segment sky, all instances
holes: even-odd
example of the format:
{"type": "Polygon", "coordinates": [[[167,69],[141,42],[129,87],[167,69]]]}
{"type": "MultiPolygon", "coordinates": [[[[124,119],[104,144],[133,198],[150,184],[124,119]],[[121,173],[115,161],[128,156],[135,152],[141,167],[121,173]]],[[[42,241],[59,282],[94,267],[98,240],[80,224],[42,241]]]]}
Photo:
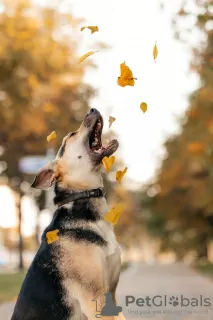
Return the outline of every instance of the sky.
{"type": "Polygon", "coordinates": [[[84,30],[81,35],[83,43],[80,54],[96,49],[95,41],[103,41],[110,45],[110,50],[99,51],[90,58],[95,62],[98,68],[87,72],[85,80],[99,90],[99,95],[91,101],[91,107],[97,107],[104,115],[106,132],[108,128],[108,116],[112,114],[116,119],[111,129],[118,135],[124,164],[128,167],[127,177],[143,184],[149,181],[154,175],[164,153],[162,145],[166,137],[176,132],[178,127],[176,117],[182,115],[188,105],[187,100],[188,95],[196,88],[197,82],[196,76],[187,72],[191,56],[187,47],[174,39],[171,24],[172,15],[177,9],[177,1],[168,1],[165,11],[160,10],[160,0],[151,0],[147,1],[135,0],[130,1],[118,0],[101,1],[97,0],[82,0],[74,1],[70,0],[72,11],[75,15],[86,19],[85,25],[98,25],[100,31],[91,35],[89,30],[84,30]],[[124,60],[131,69],[134,77],[138,78],[134,87],[128,87],[122,88],[117,85],[117,78],[120,72],[120,65],[124,60]],[[155,64],[153,57],[153,47],[157,41],[159,53],[155,64]],[[144,114],[139,107],[141,102],[146,102],[149,110],[144,114]]]}
{"type": "MultiPolygon", "coordinates": [[[[7,228],[12,228],[16,227],[18,223],[18,219],[15,202],[14,195],[11,189],[7,186],[0,186],[0,213],[4,213],[0,215],[0,227],[7,228]]],[[[36,221],[37,211],[38,210],[32,198],[25,195],[22,199],[21,206],[23,214],[22,227],[22,232],[25,237],[30,236],[34,233],[36,221]]],[[[50,223],[50,214],[47,210],[43,210],[40,215],[40,220],[39,222],[42,230],[50,223]]],[[[18,240],[16,238],[11,240],[18,240]]],[[[12,235],[15,236],[15,234],[12,235]]]]}

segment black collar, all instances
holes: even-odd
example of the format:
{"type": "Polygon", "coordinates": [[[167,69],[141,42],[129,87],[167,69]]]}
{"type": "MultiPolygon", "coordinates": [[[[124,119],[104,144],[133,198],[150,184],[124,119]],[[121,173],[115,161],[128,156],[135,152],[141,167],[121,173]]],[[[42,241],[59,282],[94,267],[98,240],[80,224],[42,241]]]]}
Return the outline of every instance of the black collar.
{"type": "Polygon", "coordinates": [[[73,201],[81,199],[88,198],[104,197],[106,193],[104,189],[102,188],[98,188],[96,189],[86,190],[81,192],[77,192],[64,195],[63,199],[61,201],[57,201],[56,199],[55,204],[59,207],[61,207],[63,205],[73,201]]]}

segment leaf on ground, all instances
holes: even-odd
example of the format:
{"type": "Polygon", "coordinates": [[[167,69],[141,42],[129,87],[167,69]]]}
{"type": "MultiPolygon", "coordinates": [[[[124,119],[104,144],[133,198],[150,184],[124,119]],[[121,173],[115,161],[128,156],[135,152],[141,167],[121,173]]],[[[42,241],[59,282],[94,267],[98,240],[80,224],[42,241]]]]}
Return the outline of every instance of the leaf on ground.
{"type": "Polygon", "coordinates": [[[86,29],[89,29],[91,31],[91,35],[92,34],[99,31],[99,27],[97,26],[84,26],[81,28],[81,32],[82,31],[86,29]]]}
{"type": "Polygon", "coordinates": [[[126,166],[123,171],[117,171],[116,174],[116,179],[120,184],[122,179],[126,173],[128,168],[126,166]]]}
{"type": "Polygon", "coordinates": [[[49,135],[47,137],[47,141],[49,142],[57,137],[57,135],[55,131],[54,131],[49,135]]]}
{"type": "Polygon", "coordinates": [[[87,58],[97,52],[99,51],[97,50],[95,51],[90,51],[81,56],[79,60],[78,64],[82,62],[87,58]]]}
{"type": "Polygon", "coordinates": [[[106,214],[104,217],[104,220],[109,223],[116,224],[118,221],[121,215],[124,210],[124,205],[120,203],[119,203],[115,205],[114,205],[112,209],[108,212],[106,214]]]}
{"type": "Polygon", "coordinates": [[[111,127],[113,123],[113,122],[117,119],[111,116],[109,116],[109,121],[108,119],[109,123],[109,129],[111,127]]]}
{"type": "Polygon", "coordinates": [[[104,166],[106,171],[109,172],[110,172],[111,169],[115,161],[115,156],[107,157],[106,155],[102,160],[102,162],[104,166]]]}
{"type": "Polygon", "coordinates": [[[50,244],[58,240],[59,240],[59,236],[58,235],[59,229],[55,229],[57,230],[50,231],[46,233],[46,235],[47,243],[50,244]]]}

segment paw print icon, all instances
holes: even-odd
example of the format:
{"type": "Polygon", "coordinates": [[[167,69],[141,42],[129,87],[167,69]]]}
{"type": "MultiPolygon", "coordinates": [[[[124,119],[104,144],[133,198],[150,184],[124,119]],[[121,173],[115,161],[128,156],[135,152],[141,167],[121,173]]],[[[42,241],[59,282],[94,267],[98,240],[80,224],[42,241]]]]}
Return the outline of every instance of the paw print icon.
{"type": "Polygon", "coordinates": [[[173,296],[169,298],[169,304],[175,307],[179,305],[178,297],[173,296]]]}

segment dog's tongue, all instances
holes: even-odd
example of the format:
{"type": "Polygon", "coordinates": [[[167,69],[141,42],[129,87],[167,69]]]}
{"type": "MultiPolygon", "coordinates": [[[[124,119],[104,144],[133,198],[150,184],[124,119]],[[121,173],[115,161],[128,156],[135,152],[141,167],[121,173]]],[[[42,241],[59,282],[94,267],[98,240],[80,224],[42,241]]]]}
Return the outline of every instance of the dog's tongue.
{"type": "Polygon", "coordinates": [[[118,141],[115,139],[112,140],[108,143],[106,147],[102,147],[104,148],[103,153],[104,156],[111,156],[117,149],[119,145],[118,141]]]}
{"type": "Polygon", "coordinates": [[[109,156],[115,152],[117,150],[118,146],[118,141],[116,139],[112,139],[114,140],[111,140],[108,144],[103,146],[103,144],[99,149],[95,150],[94,149],[94,153],[99,154],[101,155],[101,153],[103,157],[105,156],[109,156]]]}
{"type": "Polygon", "coordinates": [[[102,147],[96,150],[94,150],[94,153],[100,154],[105,151],[105,147],[101,146],[102,147]]]}

